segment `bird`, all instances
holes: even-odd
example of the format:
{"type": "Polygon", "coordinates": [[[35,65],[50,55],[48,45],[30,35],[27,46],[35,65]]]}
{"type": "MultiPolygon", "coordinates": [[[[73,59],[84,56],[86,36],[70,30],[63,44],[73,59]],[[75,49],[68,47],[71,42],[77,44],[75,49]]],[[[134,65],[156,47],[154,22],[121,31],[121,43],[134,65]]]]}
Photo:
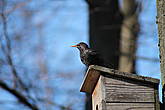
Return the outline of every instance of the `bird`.
{"type": "Polygon", "coordinates": [[[89,47],[86,43],[82,42],[79,43],[75,45],[70,46],[73,47],[79,48],[78,49],[80,52],[80,58],[83,64],[85,64],[87,67],[91,65],[106,66],[107,68],[107,66],[104,61],[100,54],[96,51],[91,49],[90,47],[89,49],[89,47]]]}

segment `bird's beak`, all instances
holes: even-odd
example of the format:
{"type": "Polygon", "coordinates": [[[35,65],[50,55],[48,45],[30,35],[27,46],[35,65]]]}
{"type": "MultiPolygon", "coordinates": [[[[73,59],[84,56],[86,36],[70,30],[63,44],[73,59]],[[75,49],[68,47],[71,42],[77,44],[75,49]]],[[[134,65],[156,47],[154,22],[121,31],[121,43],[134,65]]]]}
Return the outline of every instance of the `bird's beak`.
{"type": "Polygon", "coordinates": [[[77,45],[73,45],[70,47],[77,47],[77,45]]]}

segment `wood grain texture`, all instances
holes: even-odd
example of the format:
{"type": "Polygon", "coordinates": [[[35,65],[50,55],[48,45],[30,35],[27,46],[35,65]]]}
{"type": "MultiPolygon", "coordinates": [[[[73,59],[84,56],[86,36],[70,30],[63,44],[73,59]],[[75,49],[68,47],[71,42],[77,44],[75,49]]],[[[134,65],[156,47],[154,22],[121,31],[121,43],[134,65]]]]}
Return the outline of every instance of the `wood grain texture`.
{"type": "Polygon", "coordinates": [[[98,80],[100,76],[101,75],[105,74],[115,77],[122,77],[124,79],[130,80],[129,79],[136,81],[134,82],[140,82],[145,84],[149,84],[149,85],[157,87],[159,83],[159,80],[154,78],[146,77],[138,75],[128,73],[124,72],[120,72],[117,70],[115,70],[99,66],[94,65],[90,65],[92,66],[89,66],[88,70],[85,76],[82,84],[80,90],[82,92],[92,93],[98,80]]]}
{"type": "Polygon", "coordinates": [[[155,102],[154,89],[154,88],[149,87],[146,85],[135,84],[137,83],[135,82],[127,82],[128,80],[125,81],[125,79],[114,79],[106,77],[105,79],[106,79],[105,85],[106,89],[106,101],[109,102],[155,102]]]}
{"type": "Polygon", "coordinates": [[[155,84],[158,85],[159,84],[159,80],[154,78],[142,76],[136,74],[132,74],[125,72],[121,72],[117,70],[106,68],[101,66],[93,65],[92,65],[88,68],[90,69],[94,69],[96,71],[100,71],[101,73],[105,73],[115,77],[121,77],[134,80],[145,83],[155,84]]]}
{"type": "Polygon", "coordinates": [[[105,78],[102,76],[100,76],[98,81],[92,94],[92,102],[93,110],[98,110],[96,109],[100,110],[104,110],[103,109],[105,105],[104,101],[105,103],[105,83],[104,85],[105,80],[104,82],[105,78]]]}
{"type": "Polygon", "coordinates": [[[95,87],[95,85],[96,85],[98,80],[100,76],[100,72],[93,69],[91,69],[89,68],[86,74],[83,82],[80,89],[80,92],[83,92],[92,93],[95,87]]]}
{"type": "Polygon", "coordinates": [[[157,89],[154,90],[155,96],[154,94],[155,98],[155,110],[160,110],[159,95],[159,93],[157,89]]]}
{"type": "Polygon", "coordinates": [[[107,103],[106,106],[106,110],[155,110],[154,103],[107,103]]]}

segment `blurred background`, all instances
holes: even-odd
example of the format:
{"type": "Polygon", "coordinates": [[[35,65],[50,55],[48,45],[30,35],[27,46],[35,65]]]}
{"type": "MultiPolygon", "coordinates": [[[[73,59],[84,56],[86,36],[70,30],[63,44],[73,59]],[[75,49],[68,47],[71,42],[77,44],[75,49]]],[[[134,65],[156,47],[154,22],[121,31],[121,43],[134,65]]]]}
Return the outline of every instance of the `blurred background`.
{"type": "Polygon", "coordinates": [[[32,109],[37,110],[90,110],[90,98],[83,93],[79,93],[79,89],[84,75],[87,68],[81,63],[78,50],[69,46],[83,41],[87,43],[91,46],[90,47],[100,52],[105,60],[113,65],[113,68],[122,71],[160,79],[159,55],[158,44],[158,40],[156,20],[156,1],[152,0],[88,0],[11,0],[0,0],[0,107],[4,110],[28,110],[32,109]]]}

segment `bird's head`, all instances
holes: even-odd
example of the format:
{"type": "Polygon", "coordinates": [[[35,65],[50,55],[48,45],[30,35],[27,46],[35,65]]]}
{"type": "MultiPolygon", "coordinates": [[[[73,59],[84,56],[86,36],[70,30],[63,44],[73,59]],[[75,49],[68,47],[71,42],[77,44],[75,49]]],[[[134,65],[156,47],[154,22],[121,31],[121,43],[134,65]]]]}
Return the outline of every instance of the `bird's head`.
{"type": "Polygon", "coordinates": [[[81,51],[86,50],[84,49],[88,49],[88,45],[86,44],[87,43],[81,42],[76,45],[72,45],[71,47],[76,47],[81,51]]]}

